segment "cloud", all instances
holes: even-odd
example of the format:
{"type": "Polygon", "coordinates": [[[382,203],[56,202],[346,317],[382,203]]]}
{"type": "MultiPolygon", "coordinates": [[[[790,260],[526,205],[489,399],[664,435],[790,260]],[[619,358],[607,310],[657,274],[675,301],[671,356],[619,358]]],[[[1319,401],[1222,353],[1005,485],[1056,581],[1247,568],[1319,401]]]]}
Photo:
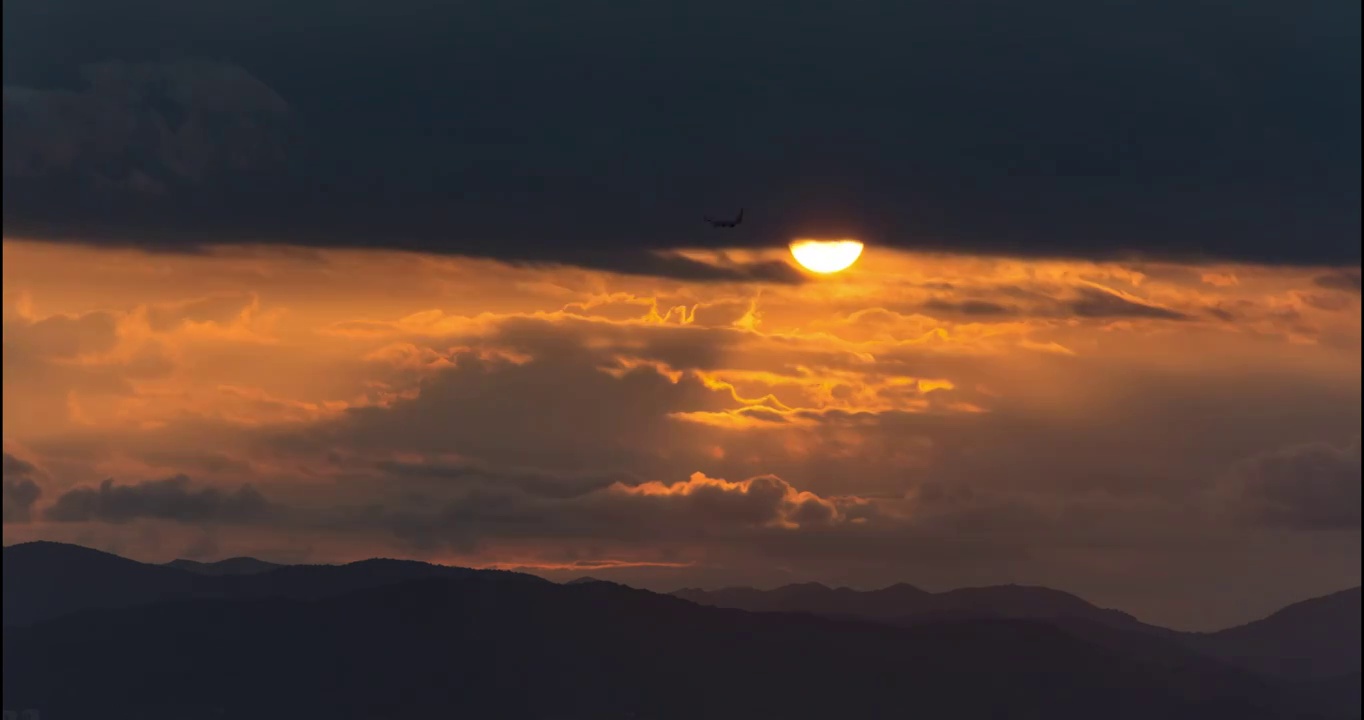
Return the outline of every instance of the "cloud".
{"type": "Polygon", "coordinates": [[[775,11],[770,0],[697,1],[685,19],[663,18],[651,9],[554,11],[532,24],[512,9],[406,2],[338,8],[309,2],[265,18],[239,3],[215,0],[168,12],[138,6],[114,15],[94,0],[79,0],[55,16],[38,0],[13,0],[4,10],[17,39],[5,48],[5,177],[4,192],[4,235],[182,250],[214,243],[263,242],[339,247],[378,247],[585,266],[692,279],[792,281],[783,267],[713,268],[651,252],[690,247],[780,247],[797,236],[857,236],[875,247],[1056,257],[1226,258],[1275,263],[1358,263],[1360,225],[1358,7],[1315,0],[1311,12],[1256,5],[1189,9],[1174,2],[1121,7],[1068,0],[988,4],[991,18],[1043,43],[1003,44],[981,24],[979,9],[859,1],[829,8],[775,11]],[[748,220],[733,232],[715,232],[700,218],[744,205],[748,220]],[[791,48],[821,48],[816,72],[798,71],[790,62],[791,48]],[[147,63],[136,59],[169,56],[225,59],[147,63]],[[303,57],[292,40],[305,31],[312,40],[303,57]],[[1295,40],[1303,32],[1315,38],[1311,51],[1295,40]],[[1251,58],[1279,69],[1266,77],[1251,58]]]}
{"type": "Polygon", "coordinates": [[[1319,287],[1335,290],[1351,291],[1357,294],[1361,291],[1361,274],[1359,269],[1345,270],[1318,276],[1312,280],[1319,287]]]}
{"type": "Polygon", "coordinates": [[[43,493],[35,479],[41,474],[35,466],[8,453],[3,454],[3,523],[27,523],[31,518],[31,510],[43,493]]]}
{"type": "Polygon", "coordinates": [[[863,521],[876,517],[870,503],[857,497],[822,497],[796,488],[776,476],[761,476],[739,481],[715,479],[698,472],[683,482],[617,483],[573,496],[547,497],[504,485],[489,485],[460,490],[447,487],[446,494],[456,496],[441,504],[429,496],[420,504],[399,502],[335,508],[325,514],[324,525],[340,531],[380,530],[418,548],[446,547],[467,552],[486,546],[519,541],[610,543],[645,543],[656,550],[687,543],[722,541],[770,532],[791,533],[863,521]]]}
{"type": "Polygon", "coordinates": [[[80,68],[85,87],[78,90],[40,89],[6,85],[4,89],[4,176],[7,181],[31,184],[47,181],[108,194],[111,198],[165,194],[183,186],[200,185],[233,173],[279,167],[283,159],[288,104],[273,91],[237,65],[202,61],[181,61],[165,63],[133,63],[107,61],[80,68]]]}
{"type": "Polygon", "coordinates": [[[1127,298],[1113,292],[1094,288],[1080,288],[1078,292],[1079,298],[1066,304],[1069,311],[1080,317],[1089,318],[1153,318],[1169,320],[1184,320],[1189,319],[1187,315],[1176,311],[1147,304],[1127,298]]]}
{"type": "Polygon", "coordinates": [[[933,299],[924,304],[926,310],[953,313],[971,316],[1005,316],[1015,314],[1018,310],[998,303],[981,300],[967,300],[956,302],[938,299],[933,299]]]}
{"type": "MultiPolygon", "coordinates": [[[[5,524],[5,542],[58,538],[165,560],[188,551],[334,562],[386,554],[478,566],[591,567],[652,587],[815,580],[864,586],[904,581],[936,587],[1019,582],[1057,586],[1154,617],[1192,623],[1198,613],[1169,582],[1263,599],[1264,607],[1211,603],[1208,615],[1237,616],[1289,601],[1280,578],[1329,590],[1358,569],[1358,526],[1268,520],[1246,508],[1294,505],[1277,495],[1208,491],[1226,469],[1262,450],[1358,434],[1359,303],[1314,304],[1308,297],[1357,298],[1313,283],[1324,268],[1048,260],[873,251],[849,272],[796,284],[702,282],[401,252],[217,248],[193,255],[7,241],[5,245],[5,451],[43,469],[27,522],[5,524]],[[929,310],[928,303],[969,310],[973,301],[1014,309],[1009,315],[929,310]],[[1092,302],[1081,317],[1069,305],[1092,302]]],[[[761,262],[776,256],[739,249],[687,254],[712,265],[761,262]]]]}
{"type": "Polygon", "coordinates": [[[260,303],[257,298],[243,296],[239,294],[227,293],[174,303],[155,304],[148,307],[146,311],[147,322],[150,329],[156,332],[165,332],[173,330],[185,323],[211,323],[221,325],[226,325],[258,308],[260,303]]]}
{"type": "Polygon", "coordinates": [[[246,484],[229,494],[212,487],[194,489],[188,476],[179,475],[164,479],[128,485],[117,485],[111,480],[105,480],[97,488],[81,487],[70,490],[58,497],[45,513],[47,519],[57,522],[102,522],[121,523],[140,518],[151,518],[190,523],[252,520],[262,518],[270,508],[263,494],[246,484]]]}
{"type": "Polygon", "coordinates": [[[674,381],[650,367],[627,369],[617,378],[598,369],[601,357],[549,335],[538,342],[533,360],[522,363],[465,352],[448,357],[448,366],[422,379],[417,397],[397,400],[389,406],[355,407],[336,420],[279,440],[285,443],[322,443],[328,447],[384,447],[419,452],[460,451],[491,462],[552,467],[576,471],[615,471],[623,464],[637,464],[655,454],[657,434],[668,432],[667,410],[679,407],[721,409],[726,400],[693,376],[674,381]]]}
{"type": "Polygon", "coordinates": [[[496,468],[473,462],[454,463],[448,462],[420,462],[383,460],[375,463],[375,468],[389,478],[412,486],[412,481],[434,481],[445,491],[464,485],[471,487],[488,486],[512,487],[528,495],[553,498],[572,498],[626,481],[619,476],[556,474],[539,471],[510,468],[496,468]]]}
{"type": "Polygon", "coordinates": [[[113,349],[117,341],[117,317],[110,312],[96,311],[77,316],[54,315],[35,321],[20,319],[5,325],[7,339],[15,345],[22,345],[25,350],[43,358],[72,358],[80,355],[105,353],[113,349]]]}
{"type": "Polygon", "coordinates": [[[1243,462],[1236,470],[1233,487],[1239,490],[1242,510],[1248,517],[1259,522],[1312,530],[1360,529],[1361,523],[1361,466],[1360,443],[1357,437],[1345,446],[1317,443],[1292,446],[1258,455],[1243,462]]]}

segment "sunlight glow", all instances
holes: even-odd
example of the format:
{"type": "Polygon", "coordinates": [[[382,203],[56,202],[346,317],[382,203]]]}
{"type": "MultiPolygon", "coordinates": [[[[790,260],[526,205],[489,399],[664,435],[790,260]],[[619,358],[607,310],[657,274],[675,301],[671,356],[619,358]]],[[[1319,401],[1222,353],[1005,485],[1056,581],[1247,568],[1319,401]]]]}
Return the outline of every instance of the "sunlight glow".
{"type": "Polygon", "coordinates": [[[855,263],[863,251],[863,243],[855,240],[831,240],[827,241],[807,239],[793,241],[790,245],[791,252],[796,261],[804,268],[813,272],[825,274],[838,272],[846,269],[855,263]]]}

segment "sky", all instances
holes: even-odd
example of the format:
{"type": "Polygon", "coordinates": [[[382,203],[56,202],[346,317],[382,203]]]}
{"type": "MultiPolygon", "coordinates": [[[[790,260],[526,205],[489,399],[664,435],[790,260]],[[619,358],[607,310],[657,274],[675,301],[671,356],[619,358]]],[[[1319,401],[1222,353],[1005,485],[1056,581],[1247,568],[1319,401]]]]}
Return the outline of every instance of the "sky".
{"type": "Polygon", "coordinates": [[[281,561],[335,562],[382,555],[524,569],[562,580],[586,574],[656,589],[816,581],[867,588],[906,581],[930,589],[1012,582],[1053,586],[1173,628],[1221,628],[1360,581],[1360,87],[1359,3],[918,3],[721,3],[341,2],[161,4],[16,1],[4,4],[4,542],[63,539],[155,561],[252,555],[281,561]],[[793,266],[784,245],[797,237],[858,237],[868,249],[848,272],[816,277],[793,266]],[[742,209],[741,227],[716,231],[700,219],[742,209]]]}

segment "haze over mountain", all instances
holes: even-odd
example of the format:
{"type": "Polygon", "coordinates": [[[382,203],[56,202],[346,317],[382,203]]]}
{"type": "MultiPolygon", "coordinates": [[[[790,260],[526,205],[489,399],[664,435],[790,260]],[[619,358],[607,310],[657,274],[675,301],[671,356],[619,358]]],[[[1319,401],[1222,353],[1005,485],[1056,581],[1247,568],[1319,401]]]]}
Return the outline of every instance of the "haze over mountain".
{"type": "Polygon", "coordinates": [[[1198,636],[1195,645],[1223,657],[1262,671],[1302,677],[1327,677],[1352,674],[1358,678],[1361,671],[1361,587],[1356,587],[1325,596],[1306,600],[1289,606],[1261,620],[1221,631],[1198,636]]]}
{"type": "MultiPolygon", "coordinates": [[[[751,598],[769,597],[793,611],[793,597],[840,599],[823,607],[881,608],[878,621],[713,607],[589,578],[558,584],[524,574],[463,569],[409,561],[373,560],[335,566],[287,566],[246,574],[202,574],[176,565],[150,565],[82,547],[53,543],[29,543],[4,548],[4,689],[6,704],[41,709],[46,716],[170,718],[217,717],[427,717],[462,713],[501,718],[604,718],[903,717],[902,698],[913,697],[916,711],[939,717],[1135,718],[1347,718],[1357,711],[1358,675],[1297,682],[1256,674],[1138,629],[1121,612],[1098,609],[1073,596],[1044,588],[981,588],[934,594],[903,585],[867,593],[805,584],[771,592],[725,591],[751,598]],[[956,610],[904,622],[915,607],[945,609],[950,598],[962,599],[956,610]],[[891,608],[907,598],[903,614],[891,608]]],[[[1289,623],[1328,622],[1314,611],[1322,601],[1307,601],[1263,621],[1288,633],[1289,623]]],[[[1276,642],[1282,635],[1237,628],[1238,636],[1276,642]]],[[[1349,606],[1347,594],[1326,604],[1333,612],[1349,606]]]]}
{"type": "Polygon", "coordinates": [[[1172,640],[1203,653],[1256,671],[1305,678],[1334,678],[1360,672],[1361,652],[1360,632],[1361,599],[1359,587],[1296,603],[1258,621],[1211,633],[1187,633],[1147,624],[1124,612],[1097,607],[1076,596],[1049,588],[1012,585],[958,589],[934,594],[903,583],[872,591],[828,587],[816,582],[784,586],[768,591],[739,587],[709,591],[688,588],[672,594],[701,604],[763,612],[799,612],[825,616],[857,618],[900,624],[917,624],[936,620],[986,617],[1043,620],[1069,627],[1085,626],[1132,632],[1172,640]]]}
{"type": "Polygon", "coordinates": [[[790,611],[871,619],[897,619],[912,615],[927,616],[975,615],[1035,619],[1079,618],[1121,628],[1146,627],[1132,616],[1117,610],[1099,608],[1071,594],[1047,588],[1012,585],[956,589],[940,593],[933,593],[902,583],[875,590],[859,591],[847,587],[831,588],[819,583],[803,583],[784,586],[768,591],[737,587],[711,591],[689,588],[676,591],[674,595],[702,604],[756,611],[790,611]]]}

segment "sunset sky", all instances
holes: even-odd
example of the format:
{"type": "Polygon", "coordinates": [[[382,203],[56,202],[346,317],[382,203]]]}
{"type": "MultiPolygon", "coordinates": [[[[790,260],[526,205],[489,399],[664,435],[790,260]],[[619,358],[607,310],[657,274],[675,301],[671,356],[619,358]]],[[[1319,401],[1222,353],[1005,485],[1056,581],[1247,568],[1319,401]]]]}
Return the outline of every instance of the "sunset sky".
{"type": "Polygon", "coordinates": [[[640,8],[606,24],[603,5],[513,22],[508,6],[451,3],[357,21],[346,3],[320,21],[304,2],[259,26],[248,3],[192,3],[170,10],[72,2],[62,16],[25,1],[4,5],[4,543],[62,539],[152,561],[242,556],[327,563],[382,555],[524,569],[560,580],[589,575],[656,589],[816,581],[870,588],[904,581],[929,589],[1008,583],[1048,585],[1174,628],[1218,628],[1361,582],[1361,294],[1359,230],[1359,3],[1318,1],[1295,15],[1264,2],[1186,11],[1183,2],[1131,19],[1070,0],[1042,4],[1077,21],[1070,25],[1006,2],[993,9],[1017,35],[966,32],[952,10],[854,3],[836,15],[754,1],[659,19],[640,8]],[[864,239],[867,249],[851,270],[817,277],[794,266],[785,243],[802,236],[864,239]],[[715,231],[700,218],[747,210],[743,227],[715,231]]]}

